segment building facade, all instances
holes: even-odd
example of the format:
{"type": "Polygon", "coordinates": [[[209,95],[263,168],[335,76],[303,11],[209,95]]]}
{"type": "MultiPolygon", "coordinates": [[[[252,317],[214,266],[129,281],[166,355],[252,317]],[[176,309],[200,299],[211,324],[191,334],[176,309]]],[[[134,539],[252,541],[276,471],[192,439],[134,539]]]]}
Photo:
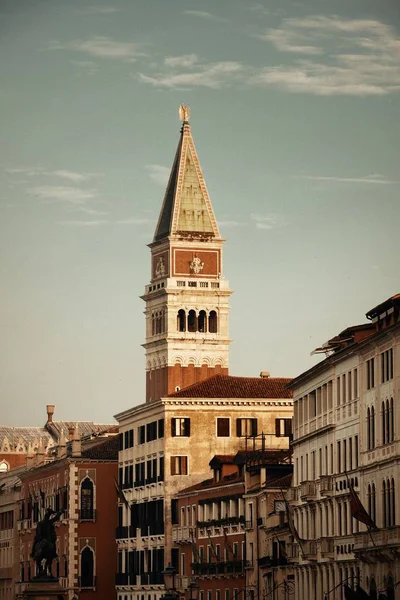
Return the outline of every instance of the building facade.
{"type": "Polygon", "coordinates": [[[17,530],[17,521],[19,517],[19,503],[21,487],[21,482],[18,476],[19,472],[25,468],[13,468],[12,473],[0,474],[0,600],[15,600],[15,583],[18,579],[19,573],[18,565],[19,549],[19,542],[17,530]]]}
{"type": "Polygon", "coordinates": [[[314,597],[343,598],[343,584],[353,587],[360,585],[376,598],[379,591],[394,599],[394,585],[400,578],[398,559],[398,515],[395,493],[398,459],[396,416],[396,405],[399,401],[399,297],[394,297],[367,313],[370,322],[361,326],[350,327],[324,345],[321,349],[327,356],[322,362],[294,379],[291,384],[294,394],[294,485],[292,493],[296,524],[301,541],[298,545],[298,556],[295,572],[297,598],[314,597]],[[354,519],[350,493],[353,488],[372,519],[382,531],[369,534],[365,525],[354,519]]]}
{"type": "Polygon", "coordinates": [[[57,511],[64,510],[61,519],[56,523],[58,557],[53,564],[53,574],[58,577],[61,585],[66,591],[68,600],[78,597],[83,600],[94,596],[107,600],[115,597],[114,568],[116,561],[115,546],[109,542],[114,539],[117,520],[115,481],[118,470],[118,436],[113,433],[94,436],[82,441],[76,432],[70,443],[62,436],[51,457],[38,453],[29,461],[27,469],[20,473],[21,489],[17,526],[19,551],[17,558],[19,571],[17,593],[22,594],[27,584],[35,574],[35,565],[31,556],[37,522],[42,519],[47,508],[57,511]]]}

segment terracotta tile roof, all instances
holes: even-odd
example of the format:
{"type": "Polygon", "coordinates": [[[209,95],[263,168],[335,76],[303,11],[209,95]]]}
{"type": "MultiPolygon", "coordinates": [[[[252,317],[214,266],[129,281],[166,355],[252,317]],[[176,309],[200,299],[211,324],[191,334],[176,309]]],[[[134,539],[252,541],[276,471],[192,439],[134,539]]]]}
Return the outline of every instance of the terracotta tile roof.
{"type": "Polygon", "coordinates": [[[238,484],[242,484],[244,487],[244,477],[238,474],[233,474],[216,482],[214,479],[208,479],[183,489],[178,492],[176,496],[183,496],[187,493],[198,491],[198,492],[205,491],[217,488],[221,488],[227,485],[238,484]]]}
{"type": "Polygon", "coordinates": [[[47,423],[45,427],[56,440],[57,440],[63,429],[65,437],[68,439],[68,432],[69,428],[78,428],[79,436],[82,437],[94,434],[99,434],[107,431],[112,431],[112,428],[118,427],[114,424],[101,424],[89,421],[53,421],[47,423]]]}
{"type": "Polygon", "coordinates": [[[268,479],[266,483],[265,488],[279,488],[285,489],[290,487],[291,485],[292,477],[292,473],[287,473],[289,474],[268,479]]]}
{"type": "Polygon", "coordinates": [[[211,467],[215,464],[223,464],[225,465],[230,464],[234,464],[234,456],[236,455],[214,455],[209,464],[211,467]]]}
{"type": "Polygon", "coordinates": [[[245,398],[286,399],[292,399],[292,391],[285,387],[291,380],[291,378],[280,378],[240,377],[224,375],[215,375],[199,383],[194,384],[171,394],[167,397],[185,398],[245,398]]]}
{"type": "Polygon", "coordinates": [[[85,458],[103,460],[118,461],[119,442],[118,435],[114,435],[104,438],[96,438],[83,442],[82,453],[82,457],[85,458]]]}

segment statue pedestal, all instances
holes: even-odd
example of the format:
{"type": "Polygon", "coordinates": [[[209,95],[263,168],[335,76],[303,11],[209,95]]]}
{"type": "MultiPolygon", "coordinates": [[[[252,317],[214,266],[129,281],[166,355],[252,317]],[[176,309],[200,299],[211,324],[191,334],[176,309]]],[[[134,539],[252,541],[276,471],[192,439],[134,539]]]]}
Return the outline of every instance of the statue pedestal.
{"type": "Polygon", "coordinates": [[[66,600],[66,590],[60,586],[58,580],[50,581],[37,579],[28,583],[22,595],[22,598],[28,600],[66,600]]]}

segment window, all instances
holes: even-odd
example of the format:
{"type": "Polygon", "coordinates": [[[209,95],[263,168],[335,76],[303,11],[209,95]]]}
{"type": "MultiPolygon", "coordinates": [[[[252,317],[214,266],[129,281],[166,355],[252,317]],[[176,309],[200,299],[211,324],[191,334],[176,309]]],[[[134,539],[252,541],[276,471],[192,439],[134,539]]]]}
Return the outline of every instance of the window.
{"type": "Polygon", "coordinates": [[[257,436],[257,418],[238,418],[236,421],[236,434],[238,437],[251,436],[257,436]]]}
{"type": "Polygon", "coordinates": [[[217,315],[216,311],[212,310],[209,314],[209,332],[212,333],[217,333],[218,329],[217,324],[217,315]]]}
{"type": "Polygon", "coordinates": [[[87,545],[81,552],[81,568],[80,587],[85,588],[90,588],[94,587],[94,554],[92,549],[87,545]]]}
{"type": "Polygon", "coordinates": [[[81,501],[80,520],[92,520],[94,517],[94,488],[92,480],[88,476],[81,482],[81,501]]]}
{"type": "Polygon", "coordinates": [[[224,418],[221,417],[217,418],[217,437],[229,437],[230,435],[230,419],[228,418],[224,418]]]}
{"type": "Polygon", "coordinates": [[[356,368],[353,373],[353,396],[355,400],[358,396],[358,369],[356,368]]]}
{"type": "Polygon", "coordinates": [[[158,438],[163,438],[164,436],[164,419],[159,419],[158,422],[158,438]]]}
{"type": "Polygon", "coordinates": [[[388,381],[393,378],[393,350],[392,348],[380,354],[381,366],[381,383],[384,383],[388,381]]]}
{"type": "Polygon", "coordinates": [[[178,507],[178,500],[176,499],[172,499],[171,502],[171,520],[172,524],[179,524],[178,507]]]}
{"type": "Polygon", "coordinates": [[[180,418],[171,418],[171,435],[178,437],[190,437],[190,418],[178,417],[180,418]]]}
{"type": "Polygon", "coordinates": [[[292,434],[292,419],[290,418],[277,418],[279,419],[275,419],[275,436],[278,437],[290,437],[292,434]]]}
{"type": "Polygon", "coordinates": [[[178,311],[177,320],[177,330],[180,332],[185,332],[186,330],[186,315],[185,310],[181,309],[178,311]]]}
{"type": "Polygon", "coordinates": [[[186,456],[171,456],[171,475],[187,475],[188,473],[188,457],[186,456]]]}
{"type": "Polygon", "coordinates": [[[146,426],[144,425],[138,427],[138,444],[144,444],[146,440],[146,426]]]}
{"type": "Polygon", "coordinates": [[[205,311],[203,310],[202,309],[199,313],[198,320],[198,331],[202,333],[205,333],[207,330],[207,315],[205,311]]]}
{"type": "Polygon", "coordinates": [[[358,436],[355,436],[354,439],[354,445],[355,463],[355,468],[358,468],[359,464],[359,451],[358,436]]]}
{"type": "Polygon", "coordinates": [[[191,332],[196,332],[197,328],[197,318],[195,310],[194,311],[193,309],[189,311],[188,316],[188,331],[191,332]]]}
{"type": "Polygon", "coordinates": [[[369,361],[368,359],[366,363],[367,373],[367,389],[371,389],[375,387],[375,358],[371,358],[369,361]]]}

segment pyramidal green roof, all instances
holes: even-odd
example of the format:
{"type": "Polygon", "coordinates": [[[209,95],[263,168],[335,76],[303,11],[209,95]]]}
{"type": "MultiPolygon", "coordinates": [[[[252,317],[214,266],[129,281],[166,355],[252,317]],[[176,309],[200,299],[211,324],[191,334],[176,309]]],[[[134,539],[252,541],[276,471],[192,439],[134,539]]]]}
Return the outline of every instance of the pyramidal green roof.
{"type": "Polygon", "coordinates": [[[155,233],[154,241],[159,241],[169,236],[182,235],[202,236],[220,238],[220,234],[195,148],[189,123],[185,121],[182,126],[180,139],[176,153],[155,233]]]}

